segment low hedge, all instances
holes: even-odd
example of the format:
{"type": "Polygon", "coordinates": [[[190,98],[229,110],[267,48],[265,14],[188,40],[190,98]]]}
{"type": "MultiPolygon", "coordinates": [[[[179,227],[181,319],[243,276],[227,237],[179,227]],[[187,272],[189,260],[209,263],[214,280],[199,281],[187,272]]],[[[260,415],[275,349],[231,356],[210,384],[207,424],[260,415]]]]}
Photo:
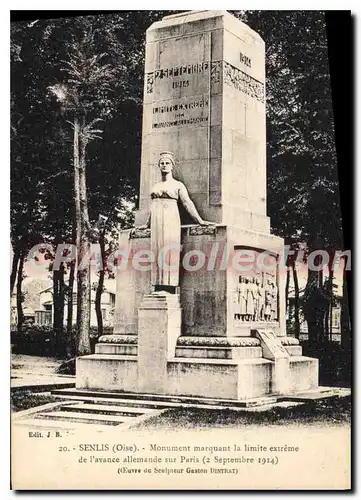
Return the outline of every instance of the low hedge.
{"type": "MultiPolygon", "coordinates": [[[[53,326],[25,325],[20,333],[16,328],[11,329],[11,341],[13,352],[21,354],[34,354],[38,355],[51,356],[58,353],[54,353],[54,333],[53,326]]],[[[95,345],[99,336],[98,334],[97,327],[91,327],[89,333],[91,348],[93,353],[95,350],[95,345]]],[[[103,334],[112,334],[113,328],[111,327],[104,327],[103,334]]],[[[71,337],[74,339],[76,338],[76,330],[74,326],[71,337]]],[[[64,342],[66,333],[65,331],[64,338],[64,342]]]]}

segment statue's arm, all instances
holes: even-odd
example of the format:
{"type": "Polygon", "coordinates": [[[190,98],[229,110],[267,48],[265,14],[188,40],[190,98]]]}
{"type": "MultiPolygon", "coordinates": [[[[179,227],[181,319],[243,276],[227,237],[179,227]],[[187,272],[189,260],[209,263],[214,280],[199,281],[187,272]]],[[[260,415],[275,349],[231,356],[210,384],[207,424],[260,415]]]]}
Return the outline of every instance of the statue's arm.
{"type": "Polygon", "coordinates": [[[183,205],[190,215],[198,224],[203,225],[209,225],[213,224],[213,223],[206,221],[203,220],[197,210],[193,202],[190,198],[186,188],[182,183],[180,183],[179,194],[179,196],[181,200],[183,205]]]}

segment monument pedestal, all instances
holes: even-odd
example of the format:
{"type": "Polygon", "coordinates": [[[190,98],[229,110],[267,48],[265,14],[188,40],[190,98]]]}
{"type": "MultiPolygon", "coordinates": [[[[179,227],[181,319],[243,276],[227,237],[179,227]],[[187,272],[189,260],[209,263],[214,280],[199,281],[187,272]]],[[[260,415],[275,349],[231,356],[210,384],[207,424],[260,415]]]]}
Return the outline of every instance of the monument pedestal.
{"type": "MultiPolygon", "coordinates": [[[[284,284],[279,259],[283,250],[283,240],[269,234],[222,225],[204,226],[182,226],[182,246],[180,284],[180,294],[152,293],[151,272],[148,268],[137,269],[130,260],[139,252],[148,251],[150,246],[149,230],[136,231],[128,241],[129,262],[118,271],[114,335],[105,335],[100,338],[94,355],[78,358],[76,387],[127,392],[221,398],[240,400],[278,394],[291,394],[318,387],[318,360],[302,356],[302,349],[297,340],[286,336],[285,326],[284,284]],[[268,318],[261,314],[262,288],[269,281],[274,283],[277,293],[272,306],[276,312],[268,318]],[[254,315],[242,315],[243,288],[239,278],[252,280],[254,315]],[[198,269],[197,261],[192,263],[192,256],[205,255],[204,265],[198,269]],[[253,253],[254,261],[242,262],[242,257],[253,253]],[[261,257],[262,253],[269,258],[268,263],[261,257]]],[[[265,298],[263,308],[268,304],[265,298]]]]}
{"type": "MultiPolygon", "coordinates": [[[[283,239],[273,235],[239,227],[217,224],[210,226],[184,225],[181,229],[181,241],[182,245],[180,279],[180,301],[182,309],[182,335],[212,337],[249,337],[254,328],[270,328],[279,336],[286,336],[284,291],[285,277],[281,264],[283,248],[283,239]],[[246,280],[253,285],[254,304],[259,299],[254,296],[259,292],[265,293],[269,282],[274,289],[269,318],[263,313],[258,317],[254,312],[246,316],[247,311],[242,311],[242,301],[246,300],[246,280]],[[253,282],[259,280],[259,285],[253,282]]],[[[114,321],[114,335],[138,335],[138,312],[143,297],[152,292],[150,264],[145,262],[139,265],[138,257],[150,251],[150,230],[136,230],[129,239],[125,239],[122,246],[123,254],[129,256],[119,266],[117,274],[117,285],[114,321]]],[[[266,297],[261,297],[266,310],[266,297]]]]}
{"type": "Polygon", "coordinates": [[[286,371],[279,371],[279,365],[272,361],[262,357],[257,358],[233,359],[175,358],[166,361],[166,371],[162,371],[162,384],[157,383],[158,372],[148,370],[149,385],[144,384],[144,378],[138,376],[138,369],[137,356],[110,355],[95,354],[88,356],[84,356],[77,359],[76,374],[76,388],[152,394],[202,397],[209,398],[234,399],[238,401],[277,394],[291,395],[318,387],[318,360],[302,356],[290,356],[287,378],[282,378],[286,371]]]}

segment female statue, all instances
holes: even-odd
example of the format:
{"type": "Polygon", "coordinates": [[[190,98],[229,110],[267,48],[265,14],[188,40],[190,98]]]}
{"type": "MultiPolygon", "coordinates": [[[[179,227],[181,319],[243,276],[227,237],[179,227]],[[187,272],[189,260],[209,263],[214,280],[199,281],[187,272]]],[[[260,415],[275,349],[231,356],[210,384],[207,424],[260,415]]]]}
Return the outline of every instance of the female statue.
{"type": "Polygon", "coordinates": [[[151,199],[150,212],[146,224],[139,229],[151,227],[151,248],[155,263],[152,267],[152,273],[151,282],[155,287],[155,291],[163,290],[174,292],[179,283],[180,243],[181,227],[178,205],[178,200],[180,200],[185,208],[193,219],[199,224],[204,226],[214,224],[202,219],[189,196],[186,188],[183,183],[173,178],[173,170],[175,162],[172,152],[162,152],[158,164],[161,174],[161,181],[155,184],[151,190],[151,199]]]}

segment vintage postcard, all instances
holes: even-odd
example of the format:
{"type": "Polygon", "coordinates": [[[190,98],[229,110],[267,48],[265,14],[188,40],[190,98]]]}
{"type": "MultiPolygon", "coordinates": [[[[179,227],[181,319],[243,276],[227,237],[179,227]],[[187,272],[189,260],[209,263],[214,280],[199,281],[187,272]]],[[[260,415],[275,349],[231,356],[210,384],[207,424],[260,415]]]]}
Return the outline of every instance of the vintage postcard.
{"type": "Polygon", "coordinates": [[[11,389],[12,411],[11,448],[11,485],[14,490],[347,490],[351,489],[351,243],[347,194],[351,184],[350,143],[342,141],[340,129],[352,138],[348,90],[351,60],[342,59],[343,87],[334,84],[341,60],[334,52],[350,53],[351,13],[314,11],[131,10],[89,13],[13,12],[11,24],[11,389]]]}

